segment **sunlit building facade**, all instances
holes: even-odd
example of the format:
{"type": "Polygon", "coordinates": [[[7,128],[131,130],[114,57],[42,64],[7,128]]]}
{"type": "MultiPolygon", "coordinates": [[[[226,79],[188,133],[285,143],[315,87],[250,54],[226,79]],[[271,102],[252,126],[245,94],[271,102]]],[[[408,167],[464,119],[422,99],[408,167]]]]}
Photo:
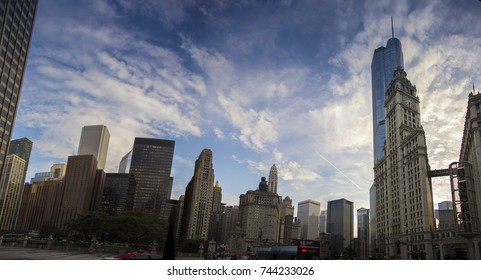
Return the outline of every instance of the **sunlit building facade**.
{"type": "Polygon", "coordinates": [[[277,194],[278,182],[278,174],[276,165],[274,164],[271,168],[269,174],[268,181],[269,191],[270,191],[277,194]]]}
{"type": "Polygon", "coordinates": [[[306,200],[298,203],[297,217],[300,222],[302,226],[301,233],[301,238],[313,240],[319,237],[320,221],[320,202],[312,200],[306,200]]]}
{"type": "Polygon", "coordinates": [[[430,230],[435,228],[432,186],[428,173],[430,169],[427,152],[425,133],[421,125],[419,98],[416,93],[416,88],[407,78],[407,74],[402,68],[398,68],[395,72],[394,78],[386,92],[386,121],[387,133],[385,149],[385,153],[382,159],[378,161],[374,168],[375,172],[376,198],[376,234],[382,254],[389,257],[397,256],[406,259],[411,251],[417,250],[425,252],[428,259],[433,258],[430,230]]]}
{"type": "Polygon", "coordinates": [[[97,161],[97,169],[105,169],[105,165],[107,156],[110,137],[110,134],[106,126],[102,125],[93,125],[91,126],[84,126],[82,129],[79,145],[78,151],[78,155],[94,155],[97,161]]]}
{"type": "Polygon", "coordinates": [[[13,154],[6,156],[6,163],[4,175],[0,185],[0,230],[4,230],[9,231],[14,229],[23,192],[24,178],[25,160],[18,156],[13,154]]]}

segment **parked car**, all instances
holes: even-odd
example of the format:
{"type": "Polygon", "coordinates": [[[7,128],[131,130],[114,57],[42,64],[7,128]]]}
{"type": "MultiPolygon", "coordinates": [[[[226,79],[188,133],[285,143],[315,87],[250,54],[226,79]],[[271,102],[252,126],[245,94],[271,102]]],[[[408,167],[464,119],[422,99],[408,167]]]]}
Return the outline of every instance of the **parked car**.
{"type": "Polygon", "coordinates": [[[136,251],[113,257],[106,257],[103,259],[110,260],[160,260],[162,259],[162,255],[156,254],[153,253],[140,250],[141,251],[136,251]]]}

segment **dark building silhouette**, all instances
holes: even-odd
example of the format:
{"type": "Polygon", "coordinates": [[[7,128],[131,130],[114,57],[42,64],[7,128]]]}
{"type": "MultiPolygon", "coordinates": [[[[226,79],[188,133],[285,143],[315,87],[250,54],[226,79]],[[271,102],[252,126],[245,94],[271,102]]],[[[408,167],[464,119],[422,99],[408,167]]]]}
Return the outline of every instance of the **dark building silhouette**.
{"type": "Polygon", "coordinates": [[[327,214],[327,232],[330,233],[331,241],[331,252],[334,254],[339,254],[343,252],[345,248],[352,246],[354,221],[353,220],[353,202],[349,201],[345,199],[339,199],[332,201],[328,201],[327,214]]]}
{"type": "Polygon", "coordinates": [[[105,184],[103,190],[101,205],[99,210],[107,213],[110,215],[117,215],[124,211],[127,197],[127,191],[129,183],[129,174],[121,173],[106,173],[105,184]]]}
{"type": "Polygon", "coordinates": [[[131,158],[129,173],[129,186],[127,192],[127,197],[125,211],[147,211],[160,214],[167,219],[169,214],[165,204],[167,199],[170,199],[173,181],[171,173],[175,143],[175,141],[170,140],[146,138],[135,138],[131,158]]]}

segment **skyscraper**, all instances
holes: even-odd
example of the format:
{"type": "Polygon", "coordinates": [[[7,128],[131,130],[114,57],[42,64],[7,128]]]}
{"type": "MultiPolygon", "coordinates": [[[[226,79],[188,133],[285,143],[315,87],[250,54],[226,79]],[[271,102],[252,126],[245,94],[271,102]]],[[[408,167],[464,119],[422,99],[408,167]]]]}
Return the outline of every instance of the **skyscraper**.
{"type": "Polygon", "coordinates": [[[320,202],[312,200],[306,200],[298,203],[298,209],[297,216],[302,225],[301,234],[301,238],[313,240],[319,237],[319,233],[320,225],[319,227],[320,219],[320,202]]]}
{"type": "Polygon", "coordinates": [[[130,166],[132,158],[132,151],[130,151],[124,156],[123,156],[119,164],[118,174],[119,173],[128,173],[130,169],[130,166]]]}
{"type": "Polygon", "coordinates": [[[34,21],[37,5],[37,0],[2,0],[0,3],[0,63],[4,67],[0,67],[0,182],[3,177],[4,167],[19,102],[29,47],[33,29],[34,21]]]}
{"type": "Polygon", "coordinates": [[[81,215],[91,211],[97,211],[100,205],[105,181],[105,174],[102,170],[97,168],[97,162],[94,155],[89,154],[89,155],[68,156],[67,168],[65,176],[65,185],[60,206],[57,224],[61,228],[65,227],[68,221],[78,218],[81,215]]]}
{"type": "Polygon", "coordinates": [[[345,199],[340,199],[332,201],[328,201],[327,214],[327,232],[330,233],[331,239],[331,252],[335,254],[339,254],[346,248],[350,246],[353,239],[353,231],[354,227],[353,214],[354,210],[353,206],[353,202],[349,201],[345,199]]]}
{"type": "Polygon", "coordinates": [[[270,170],[269,175],[268,181],[269,191],[270,191],[277,194],[278,178],[277,172],[277,168],[274,163],[270,170]]]}
{"type": "Polygon", "coordinates": [[[166,200],[170,199],[173,181],[171,174],[175,143],[175,141],[170,140],[147,138],[135,138],[134,144],[132,150],[132,155],[130,167],[128,171],[129,175],[129,186],[127,192],[126,211],[147,211],[161,214],[166,200]]]}
{"type": "Polygon", "coordinates": [[[381,253],[388,256],[399,256],[403,258],[408,258],[408,251],[419,250],[426,252],[428,259],[433,258],[430,229],[435,228],[432,186],[428,173],[430,169],[427,152],[425,133],[421,125],[419,98],[416,94],[416,88],[407,78],[407,74],[401,67],[395,71],[394,78],[386,92],[386,136],[385,154],[377,163],[374,168],[375,174],[376,196],[376,233],[381,253]]]}
{"type": "Polygon", "coordinates": [[[28,167],[30,156],[32,149],[33,144],[32,141],[27,138],[24,137],[24,138],[12,140],[10,143],[8,154],[14,154],[20,157],[25,160],[25,166],[23,182],[25,179],[28,167]]]}
{"type": "MultiPolygon", "coordinates": [[[[384,103],[386,91],[393,77],[394,71],[399,67],[404,68],[403,55],[401,42],[394,36],[393,22],[391,17],[392,36],[388,41],[386,47],[382,46],[378,48],[374,51],[371,67],[372,97],[373,136],[373,161],[375,165],[384,155],[384,145],[386,138],[385,115],[384,103]]],[[[374,183],[370,190],[370,204],[371,226],[371,242],[372,246],[376,246],[374,241],[377,237],[372,235],[376,235],[375,226],[373,223],[376,218],[376,202],[375,200],[376,186],[374,183]]],[[[376,249],[372,248],[371,252],[376,249]]]]}
{"type": "Polygon", "coordinates": [[[383,149],[386,138],[385,117],[384,105],[386,92],[393,77],[394,71],[399,67],[404,68],[402,48],[401,43],[398,39],[394,37],[394,31],[392,31],[392,36],[388,41],[386,47],[382,46],[376,49],[374,52],[371,68],[372,88],[372,101],[373,123],[374,162],[374,164],[383,157],[384,154],[383,149]]]}
{"type": "Polygon", "coordinates": [[[7,166],[4,175],[4,182],[0,186],[0,201],[5,199],[4,209],[3,210],[0,202],[0,219],[3,225],[3,229],[7,229],[10,230],[15,228],[18,216],[23,193],[23,189],[32,147],[32,142],[27,138],[20,138],[22,139],[11,140],[7,158],[7,166]],[[19,165],[23,166],[23,170],[19,170],[17,169],[19,165]],[[6,195],[2,198],[1,194],[4,190],[6,195]],[[23,172],[21,176],[17,175],[19,171],[23,172]]]}
{"type": "MultiPolygon", "coordinates": [[[[459,158],[460,163],[466,162],[470,164],[473,172],[472,177],[475,178],[473,187],[475,191],[475,202],[477,205],[478,214],[475,216],[481,219],[481,154],[479,151],[481,151],[481,92],[476,92],[473,84],[473,91],[469,93],[468,98],[466,114],[460,153],[459,158]]],[[[456,204],[451,206],[456,210],[456,204]]],[[[461,206],[457,205],[458,209],[461,206]]],[[[457,221],[459,224],[461,221],[457,221]]],[[[481,220],[479,222],[481,225],[481,220]]]]}
{"type": "Polygon", "coordinates": [[[360,242],[360,252],[358,252],[358,256],[362,259],[366,259],[369,255],[369,209],[363,208],[361,208],[357,210],[357,233],[358,239],[360,242]]]}
{"type": "Polygon", "coordinates": [[[186,187],[183,214],[182,220],[181,235],[181,239],[200,239],[207,240],[208,237],[212,206],[214,180],[213,157],[212,151],[208,149],[204,149],[199,156],[195,163],[194,175],[186,187]]]}
{"type": "Polygon", "coordinates": [[[282,202],[281,198],[276,194],[268,191],[268,185],[265,177],[262,177],[257,190],[250,190],[245,193],[240,195],[239,202],[240,221],[242,229],[245,234],[245,240],[247,245],[252,247],[266,243],[279,243],[280,239],[281,222],[282,202]]]}
{"type": "Polygon", "coordinates": [[[106,173],[105,184],[103,189],[102,200],[100,207],[100,211],[106,212],[110,215],[116,215],[121,213],[125,210],[125,206],[129,181],[129,174],[123,173],[106,173]]]}
{"type": "Polygon", "coordinates": [[[109,132],[106,126],[102,125],[93,125],[91,126],[84,126],[82,129],[80,141],[78,151],[78,155],[94,155],[98,163],[97,168],[100,169],[105,169],[105,165],[106,161],[110,136],[109,132]]]}
{"type": "Polygon", "coordinates": [[[219,183],[217,180],[213,189],[212,207],[211,214],[211,220],[209,228],[209,240],[213,239],[218,242],[221,240],[221,230],[222,222],[221,224],[222,212],[222,189],[219,185],[219,183]]]}
{"type": "Polygon", "coordinates": [[[320,225],[319,232],[322,233],[326,233],[327,231],[327,210],[321,210],[320,217],[320,225]]]}
{"type": "Polygon", "coordinates": [[[0,230],[13,230],[15,226],[21,199],[23,192],[24,178],[25,160],[15,154],[11,154],[6,157],[5,171],[3,179],[0,183],[0,230]]]}

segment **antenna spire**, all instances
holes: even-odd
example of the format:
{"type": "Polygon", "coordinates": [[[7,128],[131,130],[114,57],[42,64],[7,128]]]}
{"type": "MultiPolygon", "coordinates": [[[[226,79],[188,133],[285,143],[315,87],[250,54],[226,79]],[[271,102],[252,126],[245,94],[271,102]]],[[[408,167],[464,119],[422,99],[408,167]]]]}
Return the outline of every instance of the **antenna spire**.
{"type": "Polygon", "coordinates": [[[392,36],[394,39],[394,33],[393,22],[393,18],[391,15],[391,19],[392,31],[392,36]]]}

